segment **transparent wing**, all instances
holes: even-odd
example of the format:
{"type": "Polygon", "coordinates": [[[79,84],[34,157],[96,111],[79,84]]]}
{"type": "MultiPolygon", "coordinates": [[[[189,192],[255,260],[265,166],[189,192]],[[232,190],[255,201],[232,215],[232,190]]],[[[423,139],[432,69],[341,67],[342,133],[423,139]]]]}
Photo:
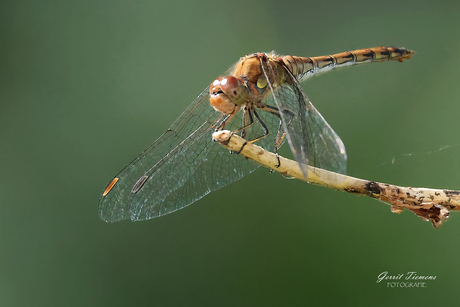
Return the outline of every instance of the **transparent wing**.
{"type": "MultiPolygon", "coordinates": [[[[135,221],[149,219],[170,213],[180,209],[194,202],[212,191],[219,189],[239,179],[257,169],[259,165],[236,154],[232,154],[217,143],[212,141],[212,132],[223,122],[223,116],[210,106],[208,96],[209,86],[197,98],[182,114],[169,129],[138,157],[127,166],[116,176],[118,180],[108,194],[100,198],[99,212],[101,219],[111,222],[127,219],[135,221]]],[[[234,130],[240,127],[242,122],[242,114],[226,124],[225,128],[234,130]]]]}
{"type": "Polygon", "coordinates": [[[290,72],[287,68],[285,69],[286,77],[286,82],[279,85],[270,83],[270,80],[278,80],[273,76],[274,71],[261,60],[261,67],[269,84],[270,90],[263,102],[269,105],[275,106],[281,111],[280,114],[282,121],[283,130],[286,131],[286,137],[295,158],[306,177],[308,169],[305,165],[309,165],[339,173],[346,174],[347,164],[347,157],[345,147],[341,139],[312,104],[302,89],[297,80],[290,72]],[[268,75],[272,75],[271,79],[268,75]]]}

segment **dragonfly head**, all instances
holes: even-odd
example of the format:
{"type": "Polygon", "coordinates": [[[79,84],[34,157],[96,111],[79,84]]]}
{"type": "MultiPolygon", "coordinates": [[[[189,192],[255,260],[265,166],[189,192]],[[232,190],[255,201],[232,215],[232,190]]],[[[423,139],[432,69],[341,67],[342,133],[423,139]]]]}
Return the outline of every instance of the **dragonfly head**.
{"type": "Polygon", "coordinates": [[[247,100],[248,96],[248,89],[242,79],[231,76],[223,77],[225,78],[220,77],[213,82],[210,89],[210,102],[214,109],[225,114],[231,114],[238,110],[247,100]]]}

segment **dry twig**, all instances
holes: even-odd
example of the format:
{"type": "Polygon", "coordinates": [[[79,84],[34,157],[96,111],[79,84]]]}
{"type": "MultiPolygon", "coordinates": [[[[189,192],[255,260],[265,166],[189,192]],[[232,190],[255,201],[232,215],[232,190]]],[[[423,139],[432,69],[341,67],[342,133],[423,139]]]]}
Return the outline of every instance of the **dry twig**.
{"type": "Polygon", "coordinates": [[[297,162],[283,157],[279,156],[279,160],[275,154],[255,145],[236,135],[232,135],[230,131],[225,130],[213,133],[213,138],[226,148],[239,154],[277,172],[314,184],[354,194],[368,196],[390,204],[392,212],[399,213],[406,209],[414,213],[426,221],[430,220],[433,226],[437,229],[448,219],[450,210],[460,210],[460,191],[423,188],[402,187],[394,185],[356,178],[309,166],[308,171],[307,178],[305,178],[297,162]]]}

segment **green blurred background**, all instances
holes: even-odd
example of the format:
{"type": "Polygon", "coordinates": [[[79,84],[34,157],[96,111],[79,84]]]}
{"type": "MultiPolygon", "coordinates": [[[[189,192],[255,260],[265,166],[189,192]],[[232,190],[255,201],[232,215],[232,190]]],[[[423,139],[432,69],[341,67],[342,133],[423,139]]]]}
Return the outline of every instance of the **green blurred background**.
{"type": "Polygon", "coordinates": [[[362,306],[453,305],[460,271],[455,264],[460,257],[460,213],[452,213],[450,221],[437,230],[411,213],[391,214],[387,204],[287,179],[262,169],[178,212],[146,222],[105,224],[98,217],[98,197],[109,180],[168,128],[200,91],[246,53],[275,50],[281,54],[314,56],[390,44],[415,50],[417,54],[409,61],[366,65],[336,71],[311,79],[303,86],[313,103],[342,138],[349,153],[349,175],[406,186],[460,189],[459,82],[460,25],[458,1],[297,1],[57,1],[2,1],[0,13],[0,165],[0,306],[303,306],[307,305],[362,306]],[[437,275],[436,281],[427,282],[427,288],[388,288],[384,282],[376,284],[377,276],[385,270],[394,275],[414,271],[421,275],[437,275]]]}

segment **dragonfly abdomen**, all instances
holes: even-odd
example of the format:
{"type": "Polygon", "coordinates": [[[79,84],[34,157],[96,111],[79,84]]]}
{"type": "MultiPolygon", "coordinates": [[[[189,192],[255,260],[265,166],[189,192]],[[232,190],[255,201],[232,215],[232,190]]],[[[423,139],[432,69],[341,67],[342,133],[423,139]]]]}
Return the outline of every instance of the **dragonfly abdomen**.
{"type": "Polygon", "coordinates": [[[362,63],[381,62],[389,60],[397,60],[401,62],[405,59],[409,59],[414,52],[405,48],[387,47],[377,47],[373,48],[362,49],[346,52],[326,56],[310,57],[284,56],[281,58],[287,67],[300,82],[314,75],[333,69],[362,63]]]}

